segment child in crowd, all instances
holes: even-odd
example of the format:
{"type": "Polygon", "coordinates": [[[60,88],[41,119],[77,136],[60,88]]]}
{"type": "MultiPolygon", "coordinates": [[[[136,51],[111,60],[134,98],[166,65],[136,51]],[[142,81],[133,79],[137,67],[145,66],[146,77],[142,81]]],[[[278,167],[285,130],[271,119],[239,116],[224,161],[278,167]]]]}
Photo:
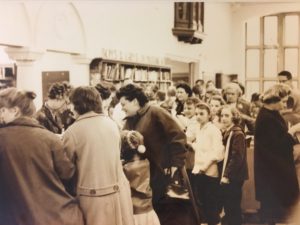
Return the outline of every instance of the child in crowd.
{"type": "Polygon", "coordinates": [[[194,97],[189,97],[185,103],[184,104],[184,108],[183,115],[178,115],[177,117],[179,121],[183,124],[184,130],[187,137],[188,148],[187,149],[186,168],[189,175],[190,176],[192,170],[194,165],[195,152],[192,146],[192,143],[195,142],[196,138],[196,131],[199,127],[199,124],[196,117],[196,105],[201,102],[198,98],[194,97]]]}
{"type": "Polygon", "coordinates": [[[220,130],[210,121],[211,117],[211,111],[209,106],[205,103],[200,103],[196,105],[196,116],[199,123],[198,128],[196,132],[196,140],[193,146],[195,150],[195,164],[192,173],[194,174],[193,178],[193,182],[195,194],[196,198],[201,205],[206,220],[209,225],[215,225],[220,222],[219,209],[219,176],[217,162],[223,160],[224,154],[224,147],[222,143],[222,135],[220,130]]]}
{"type": "Polygon", "coordinates": [[[121,134],[122,138],[122,149],[121,156],[123,160],[123,169],[126,176],[130,183],[133,206],[135,225],[160,225],[160,223],[157,215],[153,209],[152,202],[152,191],[150,185],[150,173],[149,162],[144,155],[146,150],[145,148],[142,134],[137,131],[124,130],[121,134]]]}
{"type": "Polygon", "coordinates": [[[221,95],[213,95],[208,101],[208,103],[211,109],[211,120],[217,127],[221,129],[222,126],[221,125],[219,121],[219,116],[217,115],[219,110],[221,109],[222,105],[226,104],[221,95]]]}
{"type": "Polygon", "coordinates": [[[225,155],[222,169],[221,178],[221,187],[223,204],[224,208],[225,216],[222,220],[224,220],[226,224],[235,225],[241,225],[242,223],[241,201],[242,195],[242,187],[245,180],[248,179],[248,170],[246,154],[246,142],[245,135],[242,128],[239,125],[241,118],[239,113],[237,109],[228,105],[224,105],[220,111],[220,120],[224,130],[223,139],[223,143],[225,147],[225,155]]]}

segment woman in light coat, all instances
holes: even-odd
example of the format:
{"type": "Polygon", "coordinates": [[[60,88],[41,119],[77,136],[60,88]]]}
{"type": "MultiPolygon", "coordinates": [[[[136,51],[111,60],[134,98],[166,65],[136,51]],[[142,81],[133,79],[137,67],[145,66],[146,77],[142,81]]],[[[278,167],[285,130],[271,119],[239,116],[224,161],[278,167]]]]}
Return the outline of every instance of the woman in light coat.
{"type": "Polygon", "coordinates": [[[77,183],[76,187],[79,198],[80,206],[83,212],[87,225],[134,225],[132,204],[129,184],[124,175],[121,164],[120,155],[121,139],[117,125],[107,116],[101,113],[101,99],[97,90],[92,87],[78,87],[70,94],[71,108],[75,116],[76,120],[66,131],[63,136],[64,146],[69,157],[76,167],[77,171],[77,183]]]}

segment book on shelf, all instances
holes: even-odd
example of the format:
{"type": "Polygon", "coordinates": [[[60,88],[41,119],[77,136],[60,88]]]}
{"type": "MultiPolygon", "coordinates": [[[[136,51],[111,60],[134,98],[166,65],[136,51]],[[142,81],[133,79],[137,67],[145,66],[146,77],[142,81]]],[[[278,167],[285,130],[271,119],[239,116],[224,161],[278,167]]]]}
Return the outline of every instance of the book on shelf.
{"type": "Polygon", "coordinates": [[[154,82],[158,81],[159,75],[158,71],[152,70],[148,72],[148,80],[150,81],[154,81],[154,82]]]}
{"type": "Polygon", "coordinates": [[[125,79],[125,67],[124,66],[120,66],[120,71],[119,69],[120,73],[120,77],[119,75],[120,78],[118,79],[123,80],[125,79]]]}
{"type": "Polygon", "coordinates": [[[129,67],[125,69],[125,75],[124,79],[133,79],[133,75],[134,71],[133,68],[129,68],[129,67]]]}

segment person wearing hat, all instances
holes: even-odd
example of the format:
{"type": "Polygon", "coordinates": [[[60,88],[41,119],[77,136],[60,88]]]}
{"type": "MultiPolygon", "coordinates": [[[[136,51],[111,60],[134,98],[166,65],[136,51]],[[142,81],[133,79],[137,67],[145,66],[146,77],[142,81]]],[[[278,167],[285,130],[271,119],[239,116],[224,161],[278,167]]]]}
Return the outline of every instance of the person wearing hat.
{"type": "Polygon", "coordinates": [[[130,184],[131,190],[131,194],[133,205],[133,209],[135,224],[144,225],[160,225],[158,217],[153,208],[152,201],[152,190],[150,186],[150,167],[149,160],[145,156],[146,149],[144,145],[144,139],[143,135],[139,132],[134,130],[124,130],[121,132],[122,144],[121,157],[123,161],[123,169],[126,176],[130,184]]]}
{"type": "Polygon", "coordinates": [[[276,84],[269,89],[263,94],[262,99],[263,105],[257,116],[256,120],[254,138],[254,173],[256,194],[256,198],[261,204],[260,214],[262,219],[270,224],[274,224],[285,219],[289,215],[290,211],[297,202],[299,194],[299,189],[293,154],[293,147],[296,143],[294,135],[300,128],[300,124],[288,128],[283,118],[280,114],[280,111],[286,108],[290,90],[289,86],[282,84],[276,84]]]}

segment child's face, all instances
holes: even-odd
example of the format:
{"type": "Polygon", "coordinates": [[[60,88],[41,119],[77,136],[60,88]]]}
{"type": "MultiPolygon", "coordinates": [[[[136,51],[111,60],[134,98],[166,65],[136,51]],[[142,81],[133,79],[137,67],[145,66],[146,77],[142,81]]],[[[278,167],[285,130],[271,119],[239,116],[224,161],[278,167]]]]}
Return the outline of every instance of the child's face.
{"type": "Polygon", "coordinates": [[[209,115],[207,110],[203,109],[196,108],[196,117],[198,122],[202,125],[206,124],[209,120],[209,116],[211,115],[209,115]]]}
{"type": "Polygon", "coordinates": [[[190,118],[191,118],[195,115],[196,111],[195,106],[194,104],[184,104],[184,113],[185,117],[190,118]]]}
{"type": "Polygon", "coordinates": [[[229,126],[233,125],[232,118],[233,116],[231,110],[229,108],[225,108],[223,109],[222,109],[221,113],[220,118],[222,125],[226,128],[231,127],[229,126]]]}
{"type": "Polygon", "coordinates": [[[216,115],[218,111],[221,107],[221,105],[220,101],[213,99],[210,101],[211,113],[214,115],[216,115]]]}

